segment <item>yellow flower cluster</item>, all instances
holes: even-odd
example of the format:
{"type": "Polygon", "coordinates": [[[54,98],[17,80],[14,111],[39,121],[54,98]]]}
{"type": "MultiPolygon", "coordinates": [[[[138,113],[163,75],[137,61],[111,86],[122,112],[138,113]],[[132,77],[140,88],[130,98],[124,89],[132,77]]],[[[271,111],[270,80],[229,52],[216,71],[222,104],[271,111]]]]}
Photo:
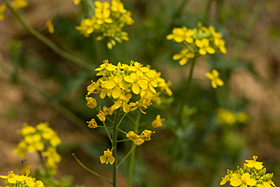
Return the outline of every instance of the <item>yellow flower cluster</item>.
{"type": "Polygon", "coordinates": [[[182,50],[177,54],[173,55],[173,60],[179,60],[179,65],[183,65],[187,63],[189,59],[192,59],[198,56],[205,56],[208,52],[209,54],[213,54],[216,52],[220,52],[226,54],[225,42],[222,38],[222,34],[216,32],[214,27],[212,26],[211,26],[207,28],[203,26],[199,23],[196,28],[193,29],[185,27],[179,28],[174,28],[171,35],[170,33],[167,37],[168,40],[173,40],[178,43],[182,43],[184,45],[184,49],[182,50]]]}
{"type": "Polygon", "coordinates": [[[139,135],[138,135],[133,131],[129,131],[126,136],[129,139],[135,144],[139,146],[140,145],[144,143],[146,141],[152,140],[151,139],[150,135],[151,136],[154,133],[156,133],[149,130],[145,130],[139,135]]]}
{"type": "Polygon", "coordinates": [[[266,173],[266,168],[264,168],[263,163],[258,161],[257,160],[257,156],[253,156],[253,160],[246,160],[246,162],[242,168],[237,167],[237,171],[227,170],[227,174],[224,178],[223,176],[221,183],[220,181],[220,185],[223,185],[229,182],[231,186],[238,187],[252,186],[257,187],[275,187],[275,183],[271,180],[274,174],[266,173]]]}
{"type": "Polygon", "coordinates": [[[242,123],[246,124],[248,122],[249,118],[245,113],[241,112],[237,113],[233,113],[230,111],[224,108],[219,108],[217,112],[218,118],[218,124],[225,125],[233,125],[237,123],[242,123]]]}
{"type": "Polygon", "coordinates": [[[46,163],[47,167],[54,169],[56,168],[57,163],[59,163],[61,159],[60,155],[56,152],[56,148],[61,142],[60,138],[57,136],[56,132],[51,129],[52,128],[48,127],[49,124],[47,123],[40,123],[35,127],[27,125],[29,124],[24,124],[24,126],[21,130],[20,135],[21,133],[22,140],[14,150],[14,154],[18,154],[22,157],[25,157],[25,152],[27,151],[31,153],[35,152],[36,151],[42,152],[42,155],[47,158],[47,162],[46,163]]]}
{"type": "Polygon", "coordinates": [[[109,107],[103,106],[103,110],[99,107],[99,112],[97,116],[100,121],[105,121],[107,115],[112,115],[115,110],[120,109],[127,113],[136,110],[138,107],[142,113],[146,113],[142,110],[147,108],[151,105],[153,100],[158,100],[162,93],[172,96],[172,92],[169,87],[172,83],[167,82],[162,78],[160,73],[154,70],[149,67],[145,67],[138,62],[131,61],[130,64],[131,65],[123,64],[119,62],[117,66],[112,64],[106,60],[94,71],[98,71],[97,76],[102,76],[96,82],[92,82],[87,88],[88,92],[86,97],[87,105],[91,108],[95,108],[97,105],[95,98],[88,96],[91,94],[99,94],[100,98],[103,99],[107,96],[113,100],[113,105],[109,107]]]}
{"type": "Polygon", "coordinates": [[[107,46],[110,50],[114,46],[115,46],[117,42],[121,43],[122,41],[126,41],[129,39],[127,33],[121,29],[126,25],[131,25],[135,22],[131,17],[131,12],[125,9],[123,3],[118,0],[112,0],[111,5],[107,2],[95,1],[95,14],[92,18],[88,18],[81,20],[80,26],[76,26],[76,29],[82,33],[86,37],[87,37],[94,32],[97,34],[97,40],[101,40],[105,38],[108,38],[107,46]]]}
{"type": "Polygon", "coordinates": [[[15,186],[33,187],[45,187],[45,186],[42,181],[36,179],[29,176],[30,172],[28,169],[26,172],[26,175],[17,175],[12,172],[14,171],[8,172],[10,173],[6,176],[4,175],[0,175],[0,179],[1,178],[5,179],[5,186],[9,187],[10,185],[15,186]]]}
{"type": "MultiPolygon", "coordinates": [[[[11,5],[15,10],[18,10],[24,8],[28,6],[28,2],[24,0],[16,0],[12,2],[11,5]]],[[[0,5],[0,21],[4,20],[5,16],[6,5],[0,5]]]]}

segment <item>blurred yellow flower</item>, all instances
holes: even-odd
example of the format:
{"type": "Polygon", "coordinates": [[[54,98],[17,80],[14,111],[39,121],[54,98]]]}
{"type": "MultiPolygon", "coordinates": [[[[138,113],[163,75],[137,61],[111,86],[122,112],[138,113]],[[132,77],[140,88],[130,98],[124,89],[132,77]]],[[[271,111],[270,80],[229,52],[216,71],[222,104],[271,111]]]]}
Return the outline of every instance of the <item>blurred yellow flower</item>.
{"type": "Polygon", "coordinates": [[[161,118],[160,115],[157,115],[156,118],[152,123],[153,128],[157,128],[162,126],[162,121],[163,121],[165,120],[161,118]]]}
{"type": "Polygon", "coordinates": [[[217,88],[217,86],[222,86],[224,85],[223,81],[219,78],[219,74],[217,70],[213,69],[212,72],[213,73],[208,72],[205,74],[211,81],[212,86],[213,88],[217,88]]]}

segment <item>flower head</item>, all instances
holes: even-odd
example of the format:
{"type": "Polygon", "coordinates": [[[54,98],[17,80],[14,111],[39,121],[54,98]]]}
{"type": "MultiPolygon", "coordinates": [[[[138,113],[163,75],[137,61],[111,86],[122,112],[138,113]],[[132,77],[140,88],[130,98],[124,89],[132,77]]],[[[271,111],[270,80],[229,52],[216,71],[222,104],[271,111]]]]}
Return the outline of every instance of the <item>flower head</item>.
{"type": "Polygon", "coordinates": [[[107,151],[104,151],[104,155],[100,156],[100,160],[103,165],[104,163],[108,164],[108,161],[112,166],[113,164],[115,160],[115,159],[112,155],[112,153],[108,148],[107,151]]]}
{"type": "Polygon", "coordinates": [[[236,171],[227,170],[227,175],[224,177],[222,177],[222,182],[221,180],[220,185],[223,185],[229,182],[231,186],[238,187],[256,186],[259,187],[271,187],[275,186],[275,185],[272,180],[273,174],[266,174],[266,168],[263,167],[262,162],[256,162],[257,156],[253,156],[253,160],[246,160],[247,163],[244,164],[243,168],[237,167],[236,171]]]}
{"type": "Polygon", "coordinates": [[[113,100],[113,104],[109,107],[103,106],[103,111],[99,106],[99,112],[97,116],[101,121],[105,121],[107,115],[112,115],[114,111],[118,109],[122,110],[126,113],[133,111],[139,108],[142,113],[146,113],[143,111],[148,108],[152,103],[154,98],[157,98],[164,94],[169,95],[173,94],[169,88],[170,83],[166,83],[164,79],[160,77],[160,73],[157,72],[149,67],[145,67],[138,62],[131,61],[130,65],[122,64],[119,62],[117,66],[109,63],[107,59],[99,67],[94,70],[98,71],[97,76],[102,76],[95,82],[93,82],[87,87],[88,93],[86,97],[88,106],[91,108],[96,107],[96,100],[88,96],[91,94],[98,94],[101,99],[107,97],[113,100]]]}
{"type": "Polygon", "coordinates": [[[123,3],[119,0],[113,0],[111,5],[107,2],[95,1],[95,15],[90,18],[82,19],[80,25],[75,28],[82,33],[85,37],[89,37],[90,34],[94,32],[97,34],[97,40],[101,40],[106,38],[108,41],[106,46],[110,49],[117,44],[116,42],[120,43],[129,39],[127,33],[122,30],[124,26],[133,24],[134,20],[131,17],[131,12],[125,9],[123,3]]]}
{"type": "Polygon", "coordinates": [[[216,32],[213,26],[207,27],[209,28],[204,27],[200,22],[195,29],[183,27],[181,28],[175,28],[172,30],[172,34],[167,35],[167,39],[169,40],[173,40],[178,43],[183,43],[184,47],[178,54],[173,55],[173,60],[180,60],[178,64],[182,65],[186,64],[189,59],[192,59],[199,56],[204,56],[207,54],[213,54],[216,52],[226,53],[225,42],[222,38],[222,34],[216,32]]]}
{"type": "Polygon", "coordinates": [[[222,86],[224,85],[223,81],[219,78],[219,74],[217,70],[213,69],[212,72],[213,73],[208,72],[205,74],[211,81],[212,86],[213,88],[217,88],[217,86],[222,86]]]}

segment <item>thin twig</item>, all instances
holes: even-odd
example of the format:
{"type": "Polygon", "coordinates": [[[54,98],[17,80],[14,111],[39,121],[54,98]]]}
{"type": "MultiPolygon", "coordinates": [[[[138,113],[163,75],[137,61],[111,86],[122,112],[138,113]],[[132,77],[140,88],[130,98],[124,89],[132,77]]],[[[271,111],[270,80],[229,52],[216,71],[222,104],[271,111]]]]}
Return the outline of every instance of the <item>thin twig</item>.
{"type": "Polygon", "coordinates": [[[81,166],[86,170],[100,178],[107,182],[111,184],[113,184],[113,182],[104,177],[97,173],[93,171],[87,167],[76,157],[74,153],[72,153],[72,155],[79,164],[81,166]]]}

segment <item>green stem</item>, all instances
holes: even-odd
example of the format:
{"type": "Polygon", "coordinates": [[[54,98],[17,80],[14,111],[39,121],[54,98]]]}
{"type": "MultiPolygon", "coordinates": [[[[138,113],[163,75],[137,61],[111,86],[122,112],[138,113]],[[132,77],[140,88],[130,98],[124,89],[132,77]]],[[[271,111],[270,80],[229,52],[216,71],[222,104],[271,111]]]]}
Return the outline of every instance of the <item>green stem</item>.
{"type": "MultiPolygon", "coordinates": [[[[131,187],[132,185],[133,167],[134,168],[135,153],[135,149],[136,145],[132,142],[131,149],[132,150],[130,160],[129,170],[128,181],[128,187],[131,187]]],[[[139,109],[135,123],[135,127],[134,131],[137,135],[138,132],[140,119],[141,113],[139,109]]]]}
{"type": "Polygon", "coordinates": [[[178,125],[181,126],[182,126],[182,121],[183,121],[182,117],[183,113],[183,107],[185,106],[187,99],[189,91],[189,88],[191,83],[195,62],[196,57],[192,59],[188,77],[186,85],[184,92],[184,96],[181,102],[179,107],[178,120],[178,125]]]}
{"type": "Polygon", "coordinates": [[[127,154],[117,166],[118,167],[125,161],[130,154],[134,151],[136,146],[133,146],[129,152],[127,154]]]}
{"type": "Polygon", "coordinates": [[[76,157],[74,153],[72,153],[72,155],[78,163],[78,164],[84,168],[86,170],[100,178],[107,182],[111,184],[113,184],[113,182],[109,180],[97,173],[93,171],[87,167],[76,157]]]}
{"type": "MultiPolygon", "coordinates": [[[[102,122],[103,124],[106,132],[110,140],[111,144],[113,144],[113,141],[111,136],[108,130],[105,122],[103,120],[102,122]]],[[[114,130],[114,127],[113,128],[114,130]]]]}
{"type": "Polygon", "coordinates": [[[43,166],[46,173],[47,177],[50,177],[48,169],[43,158],[42,153],[41,151],[37,151],[40,161],[43,166]]]}
{"type": "Polygon", "coordinates": [[[119,122],[119,113],[120,109],[118,109],[115,115],[113,129],[113,134],[112,141],[113,139],[112,149],[113,155],[115,159],[115,161],[113,165],[113,187],[117,187],[117,129],[118,131],[117,126],[119,122]]]}
{"type": "Polygon", "coordinates": [[[11,12],[16,18],[23,26],[23,27],[35,37],[49,47],[56,53],[67,60],[85,69],[92,69],[93,67],[82,60],[66,52],[61,49],[55,44],[47,38],[38,32],[28,25],[26,21],[17,13],[9,3],[7,0],[4,0],[4,2],[8,8],[11,12]]]}

